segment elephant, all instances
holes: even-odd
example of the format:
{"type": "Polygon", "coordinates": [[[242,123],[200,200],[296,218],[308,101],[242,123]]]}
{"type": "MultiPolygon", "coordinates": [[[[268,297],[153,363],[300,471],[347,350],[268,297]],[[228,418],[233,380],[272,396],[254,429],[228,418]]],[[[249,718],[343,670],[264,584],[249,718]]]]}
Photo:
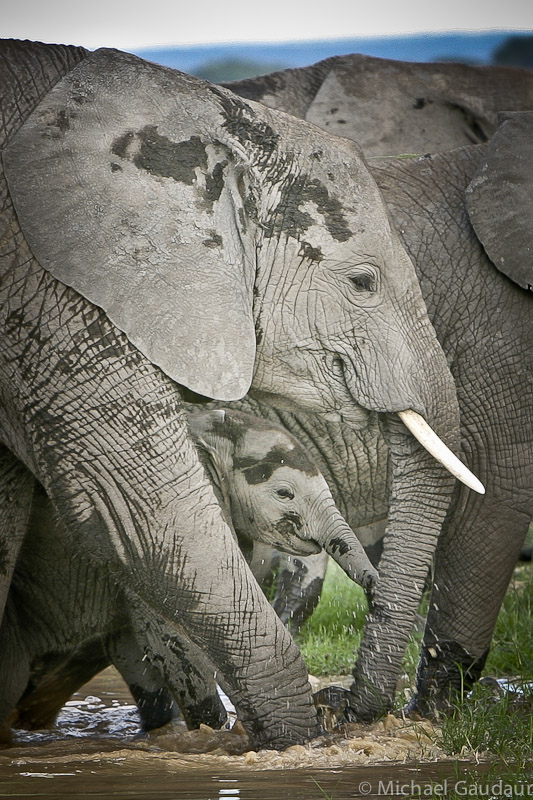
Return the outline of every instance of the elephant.
{"type": "Polygon", "coordinates": [[[533,109],[533,72],[528,69],[498,66],[477,66],[455,63],[416,63],[377,58],[361,54],[349,54],[329,58],[308,67],[289,69],[253,78],[222,84],[241,96],[290,113],[337,135],[357,141],[367,158],[390,155],[435,153],[489,140],[497,129],[499,111],[523,111],[533,109]]]}
{"type": "MultiPolygon", "coordinates": [[[[33,729],[49,726],[72,693],[111,663],[117,667],[138,705],[142,726],[146,731],[167,723],[177,714],[177,705],[189,727],[198,727],[202,723],[221,728],[227,715],[217,693],[213,671],[197,653],[190,654],[183,642],[177,649],[173,628],[152,616],[147,608],[132,604],[126,590],[109,585],[109,576],[82,562],[74,573],[68,566],[78,558],[76,540],[55,523],[53,507],[40,485],[34,492],[28,527],[14,573],[0,635],[0,652],[19,651],[18,663],[29,665],[28,683],[21,698],[11,698],[11,707],[17,706],[16,725],[33,729]],[[163,641],[158,650],[169,647],[164,664],[158,659],[150,660],[154,651],[149,642],[156,636],[163,641]],[[52,542],[54,548],[53,571],[46,568],[52,542]],[[28,621],[22,629],[18,621],[23,615],[28,621]]],[[[334,505],[328,486],[304,448],[279,425],[233,409],[209,410],[190,407],[189,427],[228,524],[246,557],[251,562],[254,542],[263,542],[295,555],[310,555],[325,548],[351,578],[370,590],[378,576],[360,545],[334,505]]],[[[9,675],[3,675],[0,664],[0,687],[9,686],[9,675]]]]}
{"type": "MultiPolygon", "coordinates": [[[[454,381],[429,319],[413,266],[391,225],[383,199],[357,146],[295,118],[241,98],[230,91],[117,50],[83,51],[79,48],[8,40],[2,44],[0,67],[3,73],[0,298],[0,485],[2,489],[2,607],[22,541],[35,479],[43,486],[60,524],[78,539],[79,552],[157,618],[176,628],[176,636],[216,665],[219,682],[235,706],[254,747],[280,748],[312,738],[319,730],[306,670],[299,651],[256,583],[232,535],[188,430],[183,401],[207,398],[226,403],[250,394],[262,401],[364,425],[371,412],[380,412],[392,456],[393,491],[400,530],[404,503],[424,491],[423,517],[416,526],[409,518],[409,536],[433,543],[446,515],[456,475],[480,492],[480,483],[451,451],[459,442],[459,415],[454,381]],[[426,424],[436,437],[427,445],[426,424]]],[[[24,671],[9,652],[2,656],[14,696],[25,689],[24,671]]],[[[166,658],[157,641],[153,657],[166,658]]]]}
{"type": "MultiPolygon", "coordinates": [[[[485,663],[497,614],[532,515],[531,422],[531,279],[530,271],[532,174],[533,158],[529,142],[533,91],[533,72],[526,70],[446,64],[406,64],[354,55],[330,59],[317,65],[230,84],[232,90],[310,119],[322,128],[359,136],[403,243],[414,262],[431,319],[454,376],[460,404],[462,451],[467,463],[490,486],[484,499],[457,486],[436,552],[432,593],[417,682],[417,693],[409,713],[429,715],[435,709],[447,708],[452,694],[477,680],[485,663]],[[389,157],[416,151],[438,155],[411,159],[389,157]],[[388,110],[387,136],[380,139],[381,121],[388,110]],[[333,114],[341,114],[342,127],[333,126],[333,114]],[[474,120],[478,136],[463,121],[474,120]],[[489,144],[471,141],[492,137],[489,144]],[[375,132],[365,139],[361,129],[375,132]],[[413,126],[416,114],[423,121],[413,126]]],[[[375,420],[363,431],[325,421],[312,422],[306,414],[276,413],[248,402],[255,412],[276,417],[310,449],[333,491],[336,502],[353,529],[370,524],[381,525],[389,510],[388,447],[375,420]]],[[[372,638],[365,637],[347,704],[352,715],[369,719],[392,704],[403,648],[396,645],[387,617],[403,630],[411,628],[415,607],[404,608],[379,609],[385,634],[373,640],[383,655],[380,681],[365,687],[364,666],[372,656],[372,638]]],[[[414,596],[419,597],[431,559],[413,538],[409,574],[414,596]]],[[[397,545],[390,541],[390,522],[379,567],[382,584],[391,578],[397,545]]],[[[321,586],[320,576],[313,572],[315,594],[321,586]]],[[[287,601],[278,594],[277,603],[287,609],[287,601]]],[[[308,605],[311,587],[304,585],[308,605]]]]}
{"type": "MultiPolygon", "coordinates": [[[[222,84],[241,96],[293,114],[336,134],[357,141],[370,161],[379,157],[413,153],[435,153],[489,140],[497,128],[500,110],[528,110],[533,108],[533,74],[531,70],[496,66],[474,66],[456,63],[416,63],[377,58],[361,54],[349,54],[329,58],[308,67],[285,70],[253,78],[222,84]]],[[[383,440],[377,441],[370,431],[370,448],[380,450],[371,469],[364,454],[369,446],[368,441],[360,442],[354,485],[361,483],[366,487],[365,501],[369,507],[365,512],[360,490],[349,488],[345,479],[342,492],[349,508],[344,508],[373,562],[377,564],[382,551],[388,503],[387,466],[387,448],[383,440]]],[[[317,605],[327,563],[323,556],[289,561],[275,552],[264,552],[262,557],[278,571],[279,579],[274,605],[283,620],[292,622],[292,630],[298,630],[317,605]]],[[[527,559],[529,554],[524,550],[520,557],[527,559]]]]}

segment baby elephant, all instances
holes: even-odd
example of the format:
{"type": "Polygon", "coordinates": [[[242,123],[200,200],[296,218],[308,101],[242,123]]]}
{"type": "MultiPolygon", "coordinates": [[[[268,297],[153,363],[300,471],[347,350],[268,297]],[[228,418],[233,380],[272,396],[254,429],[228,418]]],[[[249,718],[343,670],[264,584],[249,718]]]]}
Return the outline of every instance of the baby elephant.
{"type": "Polygon", "coordinates": [[[327,483],[304,447],[283,428],[268,420],[235,410],[222,409],[213,411],[191,411],[190,426],[205,466],[209,472],[222,508],[226,510],[242,550],[249,562],[254,542],[261,542],[288,553],[303,556],[318,553],[323,549],[333,557],[350,577],[369,591],[378,577],[361,544],[336,507],[327,483]]]}
{"type": "MultiPolygon", "coordinates": [[[[29,527],[13,580],[0,637],[0,652],[7,654],[0,665],[0,722],[9,719],[15,726],[33,729],[48,726],[74,691],[110,663],[115,665],[126,681],[138,706],[143,727],[147,730],[163,725],[175,716],[179,707],[190,729],[203,722],[219,728],[227,718],[213,679],[217,664],[209,664],[200,650],[176,626],[155,616],[140,597],[121,587],[114,573],[104,574],[91,563],[90,554],[81,552],[75,536],[58,522],[50,502],[40,487],[36,487],[29,527]]],[[[303,447],[282,428],[266,420],[234,410],[191,409],[190,428],[221,505],[247,560],[251,560],[254,542],[262,542],[293,554],[310,555],[324,548],[354,580],[370,590],[378,576],[357,539],[338,511],[325,481],[303,447]]]]}

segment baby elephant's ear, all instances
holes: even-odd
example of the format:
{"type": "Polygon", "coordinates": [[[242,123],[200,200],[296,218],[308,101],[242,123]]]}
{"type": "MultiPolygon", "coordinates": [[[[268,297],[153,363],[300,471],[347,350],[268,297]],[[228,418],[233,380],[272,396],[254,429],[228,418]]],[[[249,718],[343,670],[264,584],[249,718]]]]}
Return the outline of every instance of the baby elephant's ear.
{"type": "Polygon", "coordinates": [[[241,198],[249,176],[234,151],[229,135],[224,139],[218,94],[207,83],[116,51],[102,50],[90,55],[53,88],[18,132],[4,156],[7,179],[21,227],[35,257],[52,275],[104,310],[111,321],[126,334],[132,343],[174,380],[198,394],[221,400],[235,400],[245,395],[251,383],[255,356],[255,332],[252,311],[255,255],[252,224],[247,226],[241,198]]]}
{"type": "Polygon", "coordinates": [[[486,156],[478,168],[466,192],[466,199],[469,216],[476,233],[490,259],[496,267],[523,288],[533,290],[533,112],[515,112],[501,115],[499,128],[490,142],[486,156]]]}

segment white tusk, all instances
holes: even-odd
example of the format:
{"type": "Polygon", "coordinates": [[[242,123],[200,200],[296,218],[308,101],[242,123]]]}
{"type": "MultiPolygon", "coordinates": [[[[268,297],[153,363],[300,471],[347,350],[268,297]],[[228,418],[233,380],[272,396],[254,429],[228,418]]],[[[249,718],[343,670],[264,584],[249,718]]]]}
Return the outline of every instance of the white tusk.
{"type": "Polygon", "coordinates": [[[480,494],[485,494],[485,489],[482,483],[473,474],[452,452],[442,441],[432,429],[421,415],[411,409],[397,412],[402,421],[423,447],[453,475],[467,486],[480,494]]]}

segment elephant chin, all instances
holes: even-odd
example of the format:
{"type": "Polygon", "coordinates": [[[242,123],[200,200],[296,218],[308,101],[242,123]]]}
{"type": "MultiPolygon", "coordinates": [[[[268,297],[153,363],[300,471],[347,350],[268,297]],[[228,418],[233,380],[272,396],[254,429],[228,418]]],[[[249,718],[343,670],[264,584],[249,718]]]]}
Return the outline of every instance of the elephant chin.
{"type": "Polygon", "coordinates": [[[411,409],[397,412],[403,423],[424,448],[453,475],[471,489],[481,494],[485,494],[485,488],[479,480],[452,452],[436,434],[421,415],[411,409]]]}

